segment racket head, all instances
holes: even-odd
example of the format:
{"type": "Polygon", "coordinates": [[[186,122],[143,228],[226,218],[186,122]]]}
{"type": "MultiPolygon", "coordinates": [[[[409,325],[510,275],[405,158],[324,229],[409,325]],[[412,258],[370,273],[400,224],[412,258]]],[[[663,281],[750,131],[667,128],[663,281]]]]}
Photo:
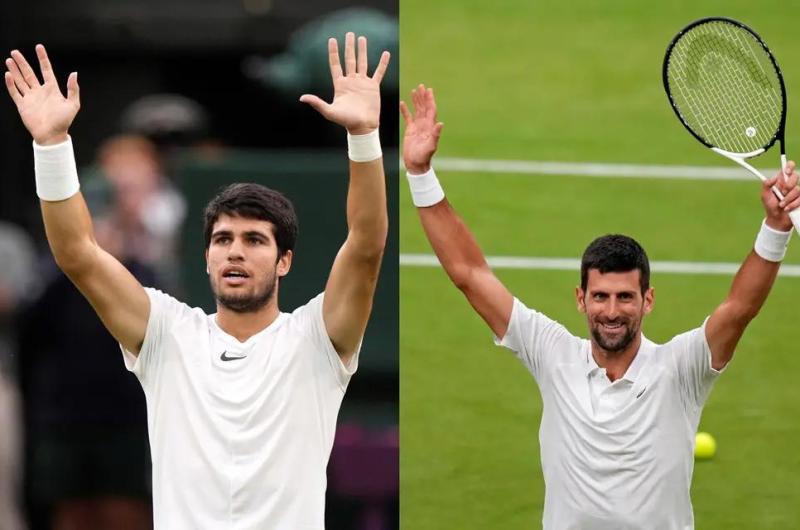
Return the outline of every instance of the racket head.
{"type": "Polygon", "coordinates": [[[744,156],[754,156],[767,150],[780,140],[782,154],[786,115],[786,92],[782,73],[771,51],[756,32],[741,22],[725,17],[708,17],[694,21],[681,30],[670,43],[665,54],[662,71],[664,87],[672,107],[680,121],[695,138],[708,147],[744,156]]]}

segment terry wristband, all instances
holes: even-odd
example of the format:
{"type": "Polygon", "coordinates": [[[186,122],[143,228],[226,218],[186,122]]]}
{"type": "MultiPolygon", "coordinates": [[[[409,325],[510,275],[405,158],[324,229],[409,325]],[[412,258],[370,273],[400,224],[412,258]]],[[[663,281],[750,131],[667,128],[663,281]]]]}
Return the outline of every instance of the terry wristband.
{"type": "Polygon", "coordinates": [[[80,188],[71,138],[68,136],[66,141],[55,145],[42,146],[33,141],[36,188],[38,197],[45,201],[63,201],[75,195],[80,188]]]}
{"type": "Polygon", "coordinates": [[[782,232],[769,227],[764,220],[754,245],[754,250],[759,256],[768,261],[775,262],[779,262],[783,260],[791,237],[792,231],[782,232]]]}
{"type": "Polygon", "coordinates": [[[414,175],[407,172],[407,177],[412,196],[413,203],[417,207],[427,207],[435,205],[444,199],[444,192],[432,167],[426,173],[419,175],[414,175]]]}
{"type": "Polygon", "coordinates": [[[347,136],[348,142],[348,154],[351,161],[358,162],[369,162],[380,158],[382,154],[378,130],[377,128],[373,131],[363,135],[352,135],[348,132],[347,136]]]}

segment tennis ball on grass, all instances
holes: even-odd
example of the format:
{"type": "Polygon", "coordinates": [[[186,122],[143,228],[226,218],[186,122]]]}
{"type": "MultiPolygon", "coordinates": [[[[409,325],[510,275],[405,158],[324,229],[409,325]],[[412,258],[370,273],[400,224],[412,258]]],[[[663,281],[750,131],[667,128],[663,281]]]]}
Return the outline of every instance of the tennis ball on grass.
{"type": "Polygon", "coordinates": [[[713,458],[716,452],[716,442],[711,434],[704,432],[699,432],[696,434],[695,445],[695,460],[707,460],[713,458]]]}

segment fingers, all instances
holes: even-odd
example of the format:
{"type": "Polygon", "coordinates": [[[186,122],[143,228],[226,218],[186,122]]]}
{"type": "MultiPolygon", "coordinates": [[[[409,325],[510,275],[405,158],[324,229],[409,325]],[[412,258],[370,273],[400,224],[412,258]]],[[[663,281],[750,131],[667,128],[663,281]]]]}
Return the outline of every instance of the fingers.
{"type": "Polygon", "coordinates": [[[45,83],[51,82],[55,84],[56,79],[48,56],[44,46],[40,44],[36,44],[36,52],[42,74],[43,79],[45,83]]]}
{"type": "Polygon", "coordinates": [[[329,63],[332,77],[334,81],[339,78],[343,75],[339,56],[337,39],[331,37],[328,41],[329,63]]]}
{"type": "Polygon", "coordinates": [[[22,95],[19,91],[14,82],[12,74],[9,72],[4,72],[4,78],[5,82],[8,92],[15,104],[19,106],[22,102],[22,95]]]}
{"type": "Polygon", "coordinates": [[[22,75],[17,64],[12,58],[8,58],[5,62],[6,66],[14,84],[19,93],[24,96],[26,94],[30,91],[30,87],[25,81],[22,75]]]}
{"type": "Polygon", "coordinates": [[[71,102],[79,106],[80,106],[80,100],[78,80],[78,76],[77,72],[72,72],[69,76],[67,82],[67,99],[71,102]]]}
{"type": "Polygon", "coordinates": [[[360,36],[357,40],[358,47],[357,60],[357,67],[356,71],[357,73],[365,76],[368,75],[368,65],[367,44],[367,40],[365,36],[360,36]]]}
{"type": "Polygon", "coordinates": [[[17,50],[13,50],[11,53],[12,58],[18,67],[25,82],[31,88],[40,86],[39,81],[30,65],[21,53],[17,50]]]}
{"type": "Polygon", "coordinates": [[[356,65],[355,42],[355,36],[353,32],[348,32],[345,36],[345,51],[344,55],[345,59],[345,75],[356,74],[356,65]]]}
{"type": "Polygon", "coordinates": [[[785,181],[788,181],[793,174],[796,166],[795,162],[790,160],[787,163],[782,170],[783,175],[785,181]]]}
{"type": "Polygon", "coordinates": [[[307,94],[303,94],[298,100],[309,105],[325,117],[328,118],[330,105],[318,97],[314,95],[307,94]]]}
{"type": "Polygon", "coordinates": [[[435,122],[436,116],[436,108],[432,89],[428,89],[421,83],[414,92],[414,103],[417,119],[430,119],[435,122]]]}
{"type": "Polygon", "coordinates": [[[429,88],[426,93],[425,97],[426,105],[434,120],[436,119],[436,105],[433,90],[433,88],[429,88]]]}
{"type": "Polygon", "coordinates": [[[400,101],[400,110],[407,124],[423,120],[429,120],[432,124],[432,134],[438,138],[444,125],[440,122],[436,122],[436,106],[432,87],[427,89],[421,83],[417,88],[411,91],[411,96],[414,107],[414,114],[412,115],[405,102],[400,101]]]}
{"type": "Polygon", "coordinates": [[[409,125],[413,123],[413,118],[407,106],[404,101],[400,101],[400,112],[403,117],[406,124],[409,125]]]}
{"type": "Polygon", "coordinates": [[[779,206],[785,211],[788,212],[793,210],[800,206],[800,188],[794,187],[784,194],[784,199],[779,202],[779,206]]]}
{"type": "Polygon", "coordinates": [[[762,194],[765,200],[770,200],[773,196],[778,198],[778,200],[782,199],[782,195],[776,184],[777,184],[780,177],[781,176],[777,175],[762,182],[762,194]]]}
{"type": "Polygon", "coordinates": [[[414,106],[415,114],[416,118],[423,118],[425,113],[424,104],[422,103],[422,99],[421,94],[424,89],[424,85],[419,85],[418,88],[412,91],[412,101],[414,106]]]}
{"type": "Polygon", "coordinates": [[[372,77],[376,82],[380,84],[385,74],[389,64],[390,60],[390,54],[388,51],[384,51],[381,56],[377,67],[372,77]]]}

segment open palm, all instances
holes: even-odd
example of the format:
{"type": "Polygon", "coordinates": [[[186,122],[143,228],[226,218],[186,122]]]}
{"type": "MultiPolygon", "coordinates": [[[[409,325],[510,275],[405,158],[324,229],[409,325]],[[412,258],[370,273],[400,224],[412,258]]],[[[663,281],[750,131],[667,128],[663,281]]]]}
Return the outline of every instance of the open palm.
{"type": "Polygon", "coordinates": [[[388,65],[390,56],[388,52],[384,51],[372,77],[368,77],[367,50],[367,42],[365,37],[358,37],[358,57],[356,57],[355,36],[351,31],[345,38],[345,69],[343,73],[339,57],[337,40],[332,38],[328,42],[329,61],[334,90],[334,98],[330,104],[313,95],[305,94],[301,96],[300,101],[310,104],[327,119],[344,127],[352,134],[367,134],[378,127],[380,115],[380,84],[388,65]]]}
{"type": "Polygon", "coordinates": [[[431,160],[437,148],[443,125],[442,123],[437,121],[435,99],[431,88],[426,89],[423,84],[411,92],[415,115],[412,115],[405,103],[401,101],[400,106],[406,125],[403,143],[403,158],[406,169],[413,174],[421,174],[426,172],[430,167],[431,160]]]}
{"type": "Polygon", "coordinates": [[[11,51],[11,58],[6,59],[5,63],[8,70],[4,76],[7,89],[18,110],[23,123],[38,144],[47,145],[65,140],[67,132],[80,108],[79,91],[76,72],[69,75],[67,86],[67,98],[62,95],[44,46],[37,45],[36,50],[43,80],[41,84],[33,70],[22,54],[18,50],[11,51]]]}

